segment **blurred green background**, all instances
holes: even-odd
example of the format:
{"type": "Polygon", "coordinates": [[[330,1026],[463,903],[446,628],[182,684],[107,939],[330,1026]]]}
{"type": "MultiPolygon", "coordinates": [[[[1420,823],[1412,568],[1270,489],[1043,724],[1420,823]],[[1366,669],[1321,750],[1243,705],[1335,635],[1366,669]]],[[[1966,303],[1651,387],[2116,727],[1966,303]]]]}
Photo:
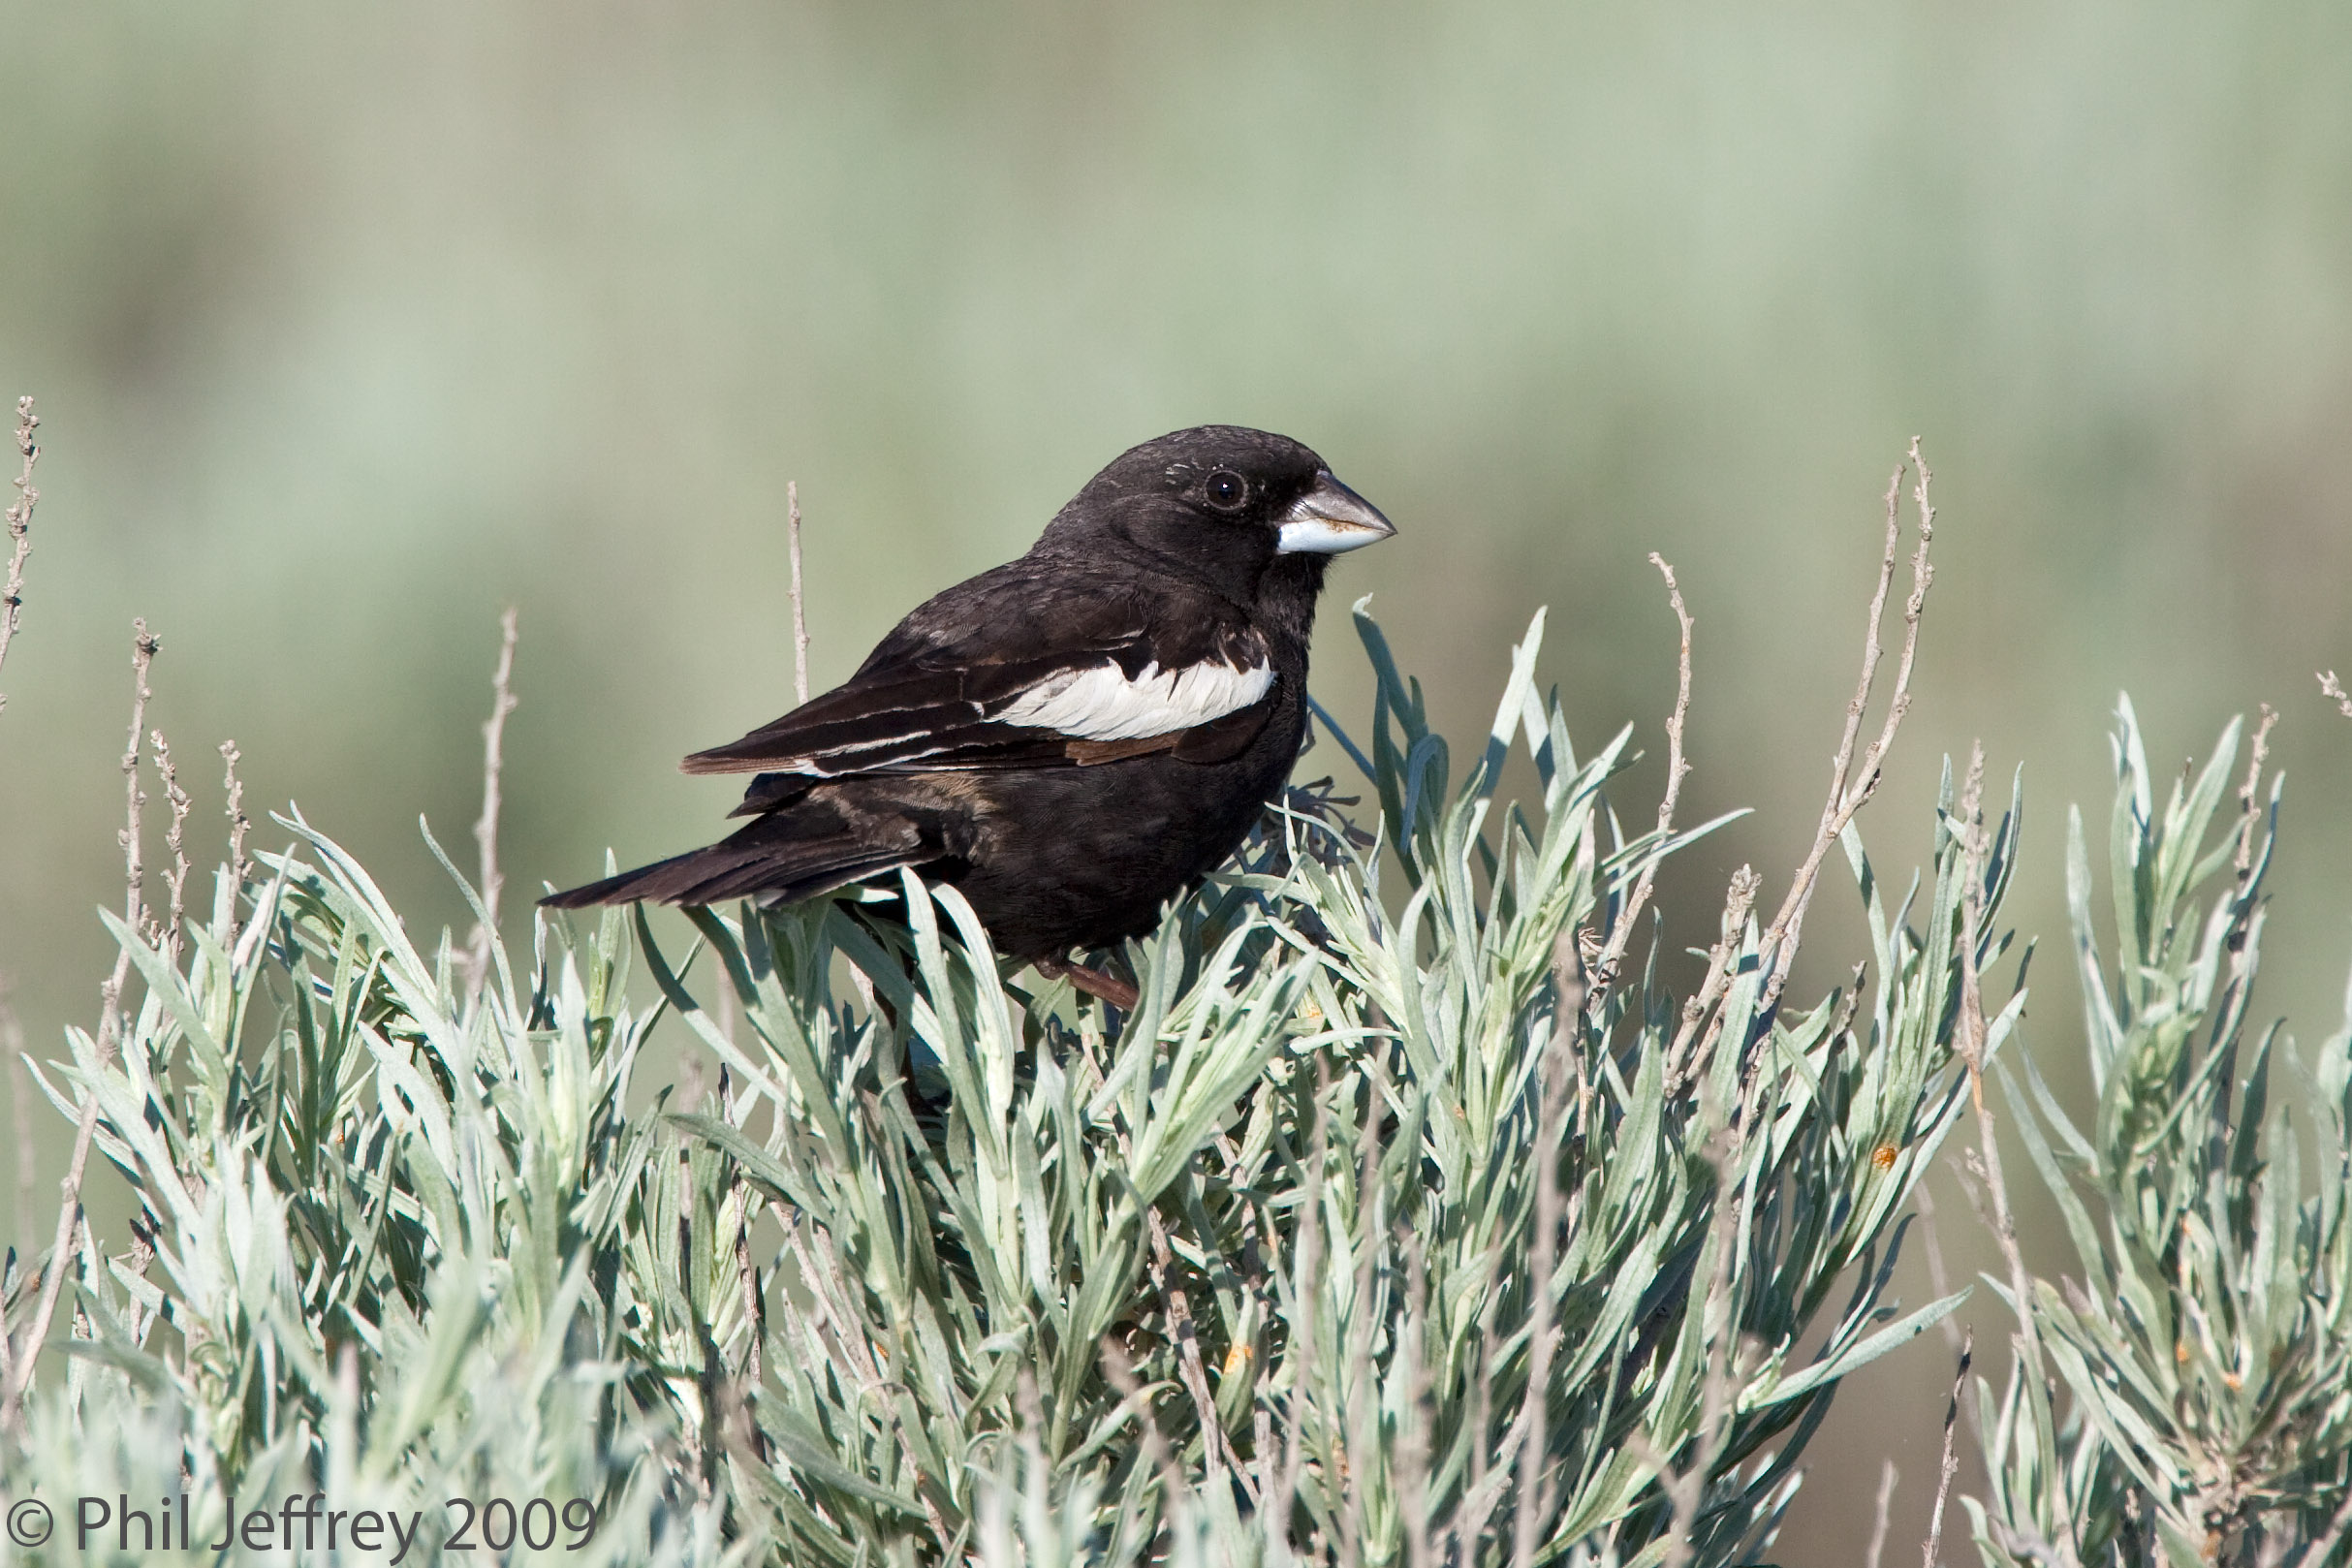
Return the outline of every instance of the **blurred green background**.
{"type": "MultiPolygon", "coordinates": [[[[421,811],[467,865],[497,610],[521,607],[503,853],[515,895],[705,840],[735,787],[675,774],[675,758],[768,719],[790,703],[783,487],[802,487],[816,682],[837,680],[916,599],[1012,555],[1093,470],[1135,440],[1206,420],[1258,423],[1304,438],[1401,525],[1398,540],[1338,565],[1317,655],[1323,700],[1360,716],[1369,697],[1344,607],[1364,591],[1456,734],[1484,725],[1518,631],[1550,604],[1546,663],[1592,744],[1635,721],[1651,755],[1620,795],[1629,820],[1655,800],[1674,641],[1648,550],[1676,561],[1698,624],[1691,810],[1759,809],[1686,860],[1665,890],[1681,939],[1704,946],[1727,871],[1752,860],[1774,900],[1812,828],[1856,656],[1887,473],[1914,431],[1939,472],[1939,568],[1912,721],[1866,832],[1891,874],[1926,854],[1939,759],[1984,737],[1996,777],[2026,765],[2028,862],[2013,914],[2061,955],[2064,805],[2107,809],[2107,714],[2128,685],[2158,754],[2203,752],[2227,715],[2272,701],[2290,789],[2266,974],[2268,1007],[2308,1038],[2335,1025],[2352,941],[2352,726],[2320,701],[2311,672],[2352,661],[2352,11],[2334,5],[1674,6],[1194,5],[38,6],[9,2],[0,70],[0,392],[34,392],[47,424],[22,629],[0,679],[0,969],[35,1054],[92,1013],[110,949],[91,910],[116,901],[129,618],[162,635],[151,715],[182,756],[201,866],[218,854],[218,741],[236,737],[255,817],[291,800],[362,857],[429,936],[461,911],[415,831],[421,811]]],[[[1931,1336],[1848,1388],[1780,1552],[1799,1564],[1860,1560],[1882,1455],[1904,1471],[1891,1552],[1921,1539],[1950,1362],[1931,1336]]],[[[64,1140],[45,1104],[11,1171],[15,1240],[45,1245],[64,1140]]],[[[2047,962],[2025,1044],[2078,1085],[2074,985],[2047,962]]],[[[1817,990],[1863,948],[1841,873],[1807,933],[1817,990]]],[[[1981,1255],[1948,1185],[1943,1225],[1959,1270],[1981,1255]]],[[[1982,1366],[2005,1363],[1998,1309],[1975,1304],[1982,1366]]]]}

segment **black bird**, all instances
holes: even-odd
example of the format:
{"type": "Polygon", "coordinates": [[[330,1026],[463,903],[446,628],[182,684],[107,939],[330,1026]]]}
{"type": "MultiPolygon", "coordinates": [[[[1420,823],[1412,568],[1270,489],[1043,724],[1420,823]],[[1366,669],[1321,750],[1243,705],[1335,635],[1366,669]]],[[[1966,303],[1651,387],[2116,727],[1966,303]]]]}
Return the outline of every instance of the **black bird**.
{"type": "Polygon", "coordinates": [[[561,909],[643,899],[700,906],[747,896],[768,904],[799,900],[907,866],[962,892],[1001,952],[1128,1006],[1133,987],[1066,960],[1151,929],[1164,904],[1230,856],[1287,779],[1303,740],[1309,631],[1330,556],[1391,537],[1395,528],[1300,442],[1250,428],[1204,425],[1134,447],[1094,477],[1055,517],[1027,555],[943,591],[908,614],[846,683],[736,741],[686,757],[687,773],[756,772],[736,814],[755,820],[720,843],[545,898],[561,909]]]}

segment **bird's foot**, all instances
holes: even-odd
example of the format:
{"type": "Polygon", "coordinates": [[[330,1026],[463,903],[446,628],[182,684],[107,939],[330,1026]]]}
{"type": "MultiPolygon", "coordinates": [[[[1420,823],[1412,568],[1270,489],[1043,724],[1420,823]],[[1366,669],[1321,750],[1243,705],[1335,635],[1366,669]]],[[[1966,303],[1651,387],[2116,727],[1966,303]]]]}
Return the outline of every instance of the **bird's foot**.
{"type": "Polygon", "coordinates": [[[1076,988],[1125,1011],[1134,1011],[1140,999],[1140,989],[1133,984],[1104,971],[1062,959],[1049,957],[1035,960],[1033,966],[1049,980],[1068,979],[1076,988]]]}

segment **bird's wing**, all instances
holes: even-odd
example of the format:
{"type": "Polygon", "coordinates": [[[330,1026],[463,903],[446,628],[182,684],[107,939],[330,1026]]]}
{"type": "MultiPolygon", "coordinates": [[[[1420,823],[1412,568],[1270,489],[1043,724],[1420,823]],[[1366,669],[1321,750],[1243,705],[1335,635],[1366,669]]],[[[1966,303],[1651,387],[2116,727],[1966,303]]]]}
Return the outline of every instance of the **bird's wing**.
{"type": "Polygon", "coordinates": [[[920,609],[893,634],[850,681],[730,744],[696,753],[681,764],[688,773],[757,771],[777,776],[753,793],[786,799],[813,780],[865,773],[1093,765],[1162,750],[1201,763],[1227,760],[1247,746],[1274,708],[1278,678],[1263,637],[1237,616],[1115,591],[1038,593],[1033,580],[1019,592],[989,592],[991,574],[920,609]],[[1003,611],[990,619],[990,599],[1003,611]]]}

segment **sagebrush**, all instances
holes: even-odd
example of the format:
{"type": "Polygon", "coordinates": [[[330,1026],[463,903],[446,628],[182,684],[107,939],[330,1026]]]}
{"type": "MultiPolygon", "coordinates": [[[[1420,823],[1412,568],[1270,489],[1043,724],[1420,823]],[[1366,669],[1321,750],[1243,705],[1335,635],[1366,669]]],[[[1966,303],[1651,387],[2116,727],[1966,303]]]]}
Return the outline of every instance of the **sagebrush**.
{"type": "Polygon", "coordinates": [[[2101,963],[2079,824],[2070,862],[2099,1113],[2083,1131],[2016,1056],[2024,977],[1988,1003],[2021,836],[2020,795],[1988,826],[1973,765],[1921,822],[1925,870],[1892,897],[1855,826],[1908,700],[1931,520],[1922,469],[1912,594],[1885,728],[1859,746],[1897,550],[1895,499],[1865,661],[1817,841],[1772,916],[1744,867],[1702,943],[1668,930],[1647,900],[1659,863],[1718,825],[1676,826],[1682,707],[1671,722],[1668,799],[1647,832],[1619,825],[1631,736],[1580,755],[1558,696],[1536,682],[1542,617],[1516,650],[1493,720],[1459,766],[1362,605],[1356,618],[1378,690],[1361,746],[1323,716],[1368,800],[1328,783],[1290,790],[1235,863],[1126,952],[1142,1000],[1123,1015],[999,960],[955,889],[901,880],[791,908],[697,911],[693,947],[667,952],[638,916],[533,921],[527,955],[483,937],[423,949],[361,865],[295,813],[284,852],[222,869],[208,920],[112,922],[128,965],[112,1023],[76,1030],[40,1083],[137,1194],[140,1223],[111,1250],[69,1210],[66,1247],[4,1280],[16,1381],[0,1484],[60,1511],[40,1561],[116,1550],[113,1512],[85,1548],[69,1500],[189,1497],[190,1556],[318,1551],[300,1496],[410,1521],[419,1552],[464,1547],[597,1561],[1012,1564],[1741,1563],[1766,1554],[1841,1377],[1950,1315],[1961,1294],[1902,1307],[1890,1286],[1917,1186],[1993,1076],[2010,1082],[2025,1149],[2063,1202],[2087,1282],[1991,1281],[2021,1317],[2017,1369],[1973,1396],[1992,1488],[1964,1504],[1986,1562],[2343,1561],[2352,1415],[2345,1299],[2352,1028],[2327,1043],[2296,1101],[2317,1107],[2315,1185],[2270,1084],[2295,1058],[2274,1035],[2245,1035],[2271,838],[2250,773],[2234,822],[2222,812],[2238,737],[2158,814],[2127,708],[2112,841],[2119,956],[2101,963]],[[1852,985],[1797,1004],[1785,997],[1815,882],[1842,862],[1870,931],[1852,985]],[[42,1288],[55,1267],[69,1322],[33,1381],[42,1288]],[[657,1025],[705,1064],[682,1088],[650,1082],[657,1025]]]}

